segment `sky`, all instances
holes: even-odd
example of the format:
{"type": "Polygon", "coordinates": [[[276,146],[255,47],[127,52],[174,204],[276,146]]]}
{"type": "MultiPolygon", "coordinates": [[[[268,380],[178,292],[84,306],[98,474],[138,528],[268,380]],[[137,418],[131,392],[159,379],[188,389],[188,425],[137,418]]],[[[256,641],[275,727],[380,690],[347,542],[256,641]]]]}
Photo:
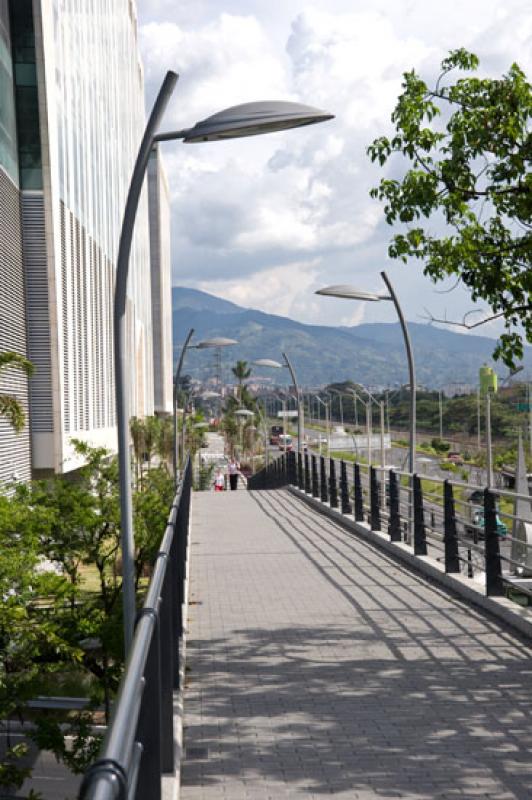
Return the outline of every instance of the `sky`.
{"type": "MultiPolygon", "coordinates": [[[[164,129],[184,129],[225,107],[257,100],[287,100],[305,103],[335,113],[335,120],[306,128],[233,141],[198,144],[166,143],[163,156],[170,186],[172,209],[172,284],[198,288],[237,303],[313,324],[344,325],[394,320],[394,311],[391,303],[365,303],[315,296],[313,291],[325,285],[348,283],[372,292],[382,290],[381,270],[387,270],[409,320],[422,321],[428,312],[437,317],[457,319],[475,306],[461,286],[448,293],[453,283],[434,285],[423,273],[419,261],[403,265],[388,259],[387,250],[393,230],[385,223],[381,204],[368,193],[386,173],[371,162],[365,150],[375,137],[392,133],[390,116],[401,89],[402,73],[415,68],[428,83],[438,75],[440,62],[452,48],[465,47],[479,56],[481,74],[500,77],[514,61],[530,76],[532,69],[532,8],[529,0],[374,0],[370,3],[354,0],[137,0],[140,44],[144,66],[148,109],[168,68],[181,75],[165,115],[164,129]]],[[[476,329],[479,334],[496,336],[500,328],[496,322],[476,329]]]]}

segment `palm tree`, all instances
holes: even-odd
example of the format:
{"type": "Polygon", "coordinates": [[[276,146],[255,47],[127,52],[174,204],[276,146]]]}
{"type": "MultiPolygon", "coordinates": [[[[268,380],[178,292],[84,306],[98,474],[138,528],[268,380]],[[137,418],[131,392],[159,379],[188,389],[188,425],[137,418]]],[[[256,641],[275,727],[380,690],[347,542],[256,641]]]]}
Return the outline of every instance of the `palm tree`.
{"type": "Polygon", "coordinates": [[[239,399],[241,403],[242,401],[243,381],[247,379],[251,374],[251,369],[248,365],[246,361],[242,360],[238,360],[235,365],[232,369],[233,375],[237,378],[239,385],[239,399]]]}
{"type": "MultiPolygon", "coordinates": [[[[4,393],[0,393],[0,416],[6,418],[17,434],[21,432],[24,427],[26,419],[24,409],[22,405],[14,395],[4,393]]],[[[33,374],[34,368],[32,363],[23,356],[15,352],[4,352],[0,354],[0,373],[10,368],[19,368],[25,375],[29,377],[33,374]]]]}

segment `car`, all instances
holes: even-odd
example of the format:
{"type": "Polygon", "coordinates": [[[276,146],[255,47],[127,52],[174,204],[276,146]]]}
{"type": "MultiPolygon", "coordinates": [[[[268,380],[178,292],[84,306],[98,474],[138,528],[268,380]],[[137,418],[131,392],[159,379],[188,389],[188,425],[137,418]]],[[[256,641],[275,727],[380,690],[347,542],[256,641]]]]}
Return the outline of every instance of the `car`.
{"type": "MultiPolygon", "coordinates": [[[[484,498],[484,491],[479,489],[472,492],[468,499],[467,514],[470,524],[465,523],[464,528],[466,534],[475,538],[483,539],[485,535],[484,498]]],[[[504,522],[500,519],[497,506],[497,496],[496,499],[496,521],[497,533],[499,537],[503,538],[508,535],[508,529],[504,522]]]]}
{"type": "Polygon", "coordinates": [[[293,444],[292,437],[287,434],[280,434],[278,441],[279,450],[281,450],[285,452],[289,452],[293,450],[293,444]]]}

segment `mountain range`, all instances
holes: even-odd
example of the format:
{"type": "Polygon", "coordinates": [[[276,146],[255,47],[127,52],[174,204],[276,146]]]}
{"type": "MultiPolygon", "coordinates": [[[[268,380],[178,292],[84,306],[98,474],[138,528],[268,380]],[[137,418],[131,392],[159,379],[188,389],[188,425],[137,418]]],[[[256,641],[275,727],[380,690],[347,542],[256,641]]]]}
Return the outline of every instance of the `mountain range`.
{"type": "MultiPolygon", "coordinates": [[[[223,350],[223,361],[227,368],[238,360],[252,361],[263,357],[282,362],[282,351],[287,352],[302,386],[315,386],[348,380],[374,386],[394,385],[408,381],[406,356],[399,323],[366,323],[351,327],[337,327],[306,324],[283,317],[244,307],[195,289],[174,286],[172,292],[174,359],[175,364],[189,328],[195,329],[193,341],[222,336],[237,340],[239,344],[223,350]]],[[[413,347],[418,384],[437,389],[453,383],[478,384],[478,368],[484,363],[492,365],[501,377],[509,372],[503,364],[493,362],[491,357],[496,341],[487,337],[464,334],[431,325],[408,322],[413,347]]],[[[206,377],[213,364],[212,350],[193,350],[188,353],[184,372],[196,377],[206,377]]],[[[275,383],[283,383],[272,370],[254,367],[253,374],[271,377],[275,383]]],[[[529,373],[532,368],[532,347],[526,347],[523,363],[529,373]]]]}

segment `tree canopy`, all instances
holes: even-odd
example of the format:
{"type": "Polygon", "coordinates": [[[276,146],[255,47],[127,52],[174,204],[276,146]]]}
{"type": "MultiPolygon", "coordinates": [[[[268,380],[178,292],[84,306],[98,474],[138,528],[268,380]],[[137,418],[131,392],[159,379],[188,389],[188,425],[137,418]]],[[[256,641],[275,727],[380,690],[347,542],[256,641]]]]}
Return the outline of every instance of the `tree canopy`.
{"type": "MultiPolygon", "coordinates": [[[[24,427],[26,419],[24,409],[22,405],[15,395],[2,392],[0,394],[0,416],[5,417],[13,428],[16,433],[20,433],[24,427]]],[[[0,353],[0,373],[6,371],[10,368],[15,368],[21,370],[26,376],[30,377],[33,373],[33,364],[23,356],[17,353],[8,351],[0,353]]]]}
{"type": "MultiPolygon", "coordinates": [[[[486,319],[501,318],[505,328],[493,355],[512,367],[522,355],[524,340],[532,341],[532,141],[532,87],[517,64],[513,64],[505,75],[496,79],[473,75],[450,81],[450,75],[454,70],[470,71],[478,69],[479,60],[474,54],[459,48],[441,62],[441,73],[431,89],[414,70],[404,74],[403,91],[392,114],[395,135],[378,137],[368,148],[368,155],[382,166],[397,153],[411,164],[401,179],[386,176],[370,194],[384,202],[384,213],[388,225],[403,224],[407,227],[394,235],[389,248],[389,256],[406,261],[411,257],[423,260],[425,272],[435,283],[453,275],[470,290],[472,301],[484,300],[490,308],[486,319]]],[[[464,327],[474,327],[463,320],[464,327]]]]}

